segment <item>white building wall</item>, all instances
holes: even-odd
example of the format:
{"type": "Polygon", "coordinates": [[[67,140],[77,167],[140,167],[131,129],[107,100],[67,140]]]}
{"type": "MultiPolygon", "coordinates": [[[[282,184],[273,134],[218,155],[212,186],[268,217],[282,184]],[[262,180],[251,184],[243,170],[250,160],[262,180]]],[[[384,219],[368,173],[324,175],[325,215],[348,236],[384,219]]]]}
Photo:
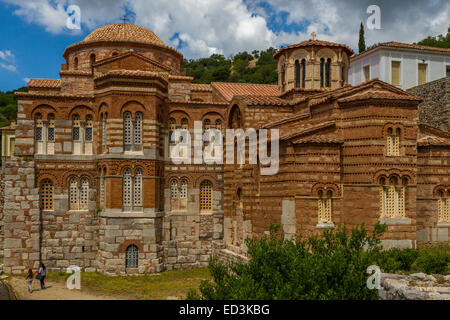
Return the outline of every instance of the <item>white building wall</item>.
{"type": "Polygon", "coordinates": [[[406,51],[383,49],[355,61],[351,61],[349,73],[349,81],[351,85],[357,85],[364,82],[364,76],[363,67],[370,64],[370,79],[377,78],[390,84],[392,78],[391,71],[391,61],[401,61],[400,82],[399,88],[405,90],[418,85],[418,63],[427,63],[427,82],[433,81],[442,78],[446,76],[446,68],[450,66],[450,54],[440,54],[424,52],[418,53],[405,50],[406,51]]]}

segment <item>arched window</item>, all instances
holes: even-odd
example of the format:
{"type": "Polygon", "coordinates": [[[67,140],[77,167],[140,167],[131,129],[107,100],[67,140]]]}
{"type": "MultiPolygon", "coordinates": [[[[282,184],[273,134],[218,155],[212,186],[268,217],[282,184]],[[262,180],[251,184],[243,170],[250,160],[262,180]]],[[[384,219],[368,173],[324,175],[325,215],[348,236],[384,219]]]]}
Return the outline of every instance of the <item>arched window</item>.
{"type": "Polygon", "coordinates": [[[102,151],[104,153],[106,153],[107,149],[107,114],[105,111],[105,114],[102,114],[102,151]]]}
{"type": "Polygon", "coordinates": [[[301,74],[300,73],[300,64],[298,60],[296,60],[295,63],[295,87],[298,88],[300,87],[301,74]]]}
{"type": "Polygon", "coordinates": [[[134,198],[133,205],[134,207],[138,208],[143,206],[142,199],[142,169],[138,168],[135,171],[134,180],[133,191],[134,189],[133,200],[134,198]]]}
{"type": "Polygon", "coordinates": [[[394,131],[392,127],[387,128],[386,143],[386,156],[400,156],[400,142],[401,128],[397,128],[394,133],[394,131]]]}
{"type": "Polygon", "coordinates": [[[48,119],[46,124],[47,130],[46,129],[47,135],[46,147],[47,154],[54,154],[55,131],[55,117],[52,113],[48,115],[48,119]]]}
{"type": "Polygon", "coordinates": [[[78,57],[75,57],[74,60],[74,70],[78,70],[78,57]]]}
{"type": "Polygon", "coordinates": [[[332,59],[328,58],[325,67],[325,85],[326,87],[330,87],[331,85],[331,60],[332,59]]]}
{"type": "Polygon", "coordinates": [[[186,179],[182,179],[184,180],[181,180],[181,187],[180,194],[180,198],[183,199],[187,198],[187,186],[188,184],[186,179]]]}
{"type": "Polygon", "coordinates": [[[135,151],[143,150],[142,149],[142,128],[143,116],[141,112],[137,112],[135,115],[134,127],[133,128],[134,141],[135,151]]]}
{"type": "Polygon", "coordinates": [[[182,118],[181,121],[181,128],[187,130],[188,130],[188,120],[186,118],[182,118]]]}
{"type": "Polygon", "coordinates": [[[90,66],[92,67],[96,60],[96,58],[95,54],[91,54],[90,57],[90,66]]]}
{"type": "Polygon", "coordinates": [[[131,245],[127,247],[126,252],[126,264],[125,262],[126,268],[138,268],[139,252],[138,248],[134,245],[131,245]]]}
{"type": "Polygon", "coordinates": [[[169,121],[169,139],[170,143],[175,143],[175,139],[174,132],[176,129],[176,120],[174,118],[170,118],[169,121]]]}
{"type": "Polygon", "coordinates": [[[48,211],[52,211],[54,208],[54,203],[53,199],[54,195],[53,184],[51,180],[47,179],[46,179],[41,182],[40,187],[40,209],[43,210],[48,211]]]}
{"type": "Polygon", "coordinates": [[[321,190],[319,190],[318,193],[318,222],[321,223],[331,223],[332,221],[332,191],[330,190],[327,191],[326,194],[321,190]]]}
{"type": "Polygon", "coordinates": [[[79,210],[79,195],[78,182],[76,178],[74,177],[70,179],[69,186],[69,206],[70,210],[79,210]]]}
{"type": "Polygon", "coordinates": [[[217,130],[221,131],[222,129],[222,121],[220,119],[216,119],[215,126],[217,130]]]}
{"type": "Polygon", "coordinates": [[[440,190],[438,194],[438,222],[450,222],[450,190],[446,191],[444,190],[440,190]]]}
{"type": "Polygon", "coordinates": [[[128,111],[124,113],[124,146],[126,151],[131,150],[132,142],[133,144],[132,133],[132,125],[133,127],[132,120],[132,116],[131,112],[128,112],[128,111]]]}
{"type": "Polygon", "coordinates": [[[81,179],[80,196],[80,209],[83,210],[88,210],[89,190],[89,182],[88,178],[85,177],[81,179]]]}
{"type": "Polygon", "coordinates": [[[36,153],[39,154],[44,154],[44,135],[42,115],[38,112],[35,116],[35,145],[36,153]]]}
{"type": "Polygon", "coordinates": [[[381,218],[405,218],[406,216],[405,206],[406,200],[406,190],[408,182],[406,178],[402,179],[401,184],[398,180],[397,177],[393,176],[388,179],[382,178],[380,180],[380,214],[381,218]]]}
{"type": "Polygon", "coordinates": [[[205,145],[209,144],[210,139],[209,136],[208,132],[205,132],[210,129],[211,129],[211,123],[210,119],[204,119],[203,124],[203,140],[205,145]]]}
{"type": "Polygon", "coordinates": [[[324,73],[325,65],[324,58],[321,58],[320,61],[320,87],[324,87],[324,73]]]}
{"type": "Polygon", "coordinates": [[[101,169],[100,178],[100,204],[103,208],[105,205],[106,185],[105,180],[106,172],[106,168],[102,168],[104,169],[101,169]]]}
{"type": "Polygon", "coordinates": [[[200,211],[212,211],[213,195],[212,196],[213,191],[213,187],[211,181],[207,180],[204,180],[200,185],[200,211]]]}
{"type": "Polygon", "coordinates": [[[86,117],[85,134],[85,141],[90,142],[92,142],[93,138],[93,126],[92,115],[87,115],[86,117]]]}
{"type": "Polygon", "coordinates": [[[132,207],[132,180],[131,169],[127,168],[124,170],[123,183],[123,203],[124,211],[130,211],[132,207]]]}
{"type": "Polygon", "coordinates": [[[178,184],[177,179],[176,181],[175,179],[171,181],[171,199],[177,199],[178,197],[178,184]]]}
{"type": "Polygon", "coordinates": [[[306,60],[304,59],[302,59],[301,64],[301,75],[302,77],[301,81],[302,85],[301,84],[302,88],[306,88],[306,60]]]}

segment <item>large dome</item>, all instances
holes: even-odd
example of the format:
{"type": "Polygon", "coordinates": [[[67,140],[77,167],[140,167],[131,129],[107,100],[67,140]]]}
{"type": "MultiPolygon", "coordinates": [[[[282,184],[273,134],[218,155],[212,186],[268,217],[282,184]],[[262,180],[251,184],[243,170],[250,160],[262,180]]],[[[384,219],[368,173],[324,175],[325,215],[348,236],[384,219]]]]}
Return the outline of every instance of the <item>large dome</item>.
{"type": "Polygon", "coordinates": [[[154,44],[159,46],[166,47],[165,43],[154,33],[148,29],[144,27],[132,24],[120,23],[122,24],[112,24],[103,26],[91,32],[81,43],[104,41],[136,42],[143,43],[154,44]]]}

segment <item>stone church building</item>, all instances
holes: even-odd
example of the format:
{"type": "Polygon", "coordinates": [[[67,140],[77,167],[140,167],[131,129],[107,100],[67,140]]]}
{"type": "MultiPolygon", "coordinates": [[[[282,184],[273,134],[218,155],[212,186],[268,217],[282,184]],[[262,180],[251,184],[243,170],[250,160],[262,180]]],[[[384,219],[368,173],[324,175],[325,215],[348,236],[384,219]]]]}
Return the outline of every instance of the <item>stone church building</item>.
{"type": "Polygon", "coordinates": [[[194,84],[181,68],[183,55],[167,45],[148,29],[130,24],[114,24],[97,28],[82,41],[65,48],[59,79],[32,79],[28,84],[29,92],[17,92],[18,106],[14,155],[2,158],[2,174],[4,186],[2,230],[5,272],[18,273],[43,261],[52,270],[63,270],[70,265],[77,265],[88,271],[112,273],[143,273],[190,267],[206,266],[210,254],[237,257],[245,255],[245,237],[266,234],[272,221],[279,224],[286,238],[301,233],[306,235],[344,224],[350,227],[363,223],[370,229],[380,220],[388,226],[382,242],[387,247],[413,247],[433,243],[447,243],[450,224],[450,133],[419,123],[418,106],[422,100],[376,78],[353,87],[348,84],[349,59],[353,52],[348,46],[314,39],[281,48],[274,56],[278,62],[278,85],[224,83],[194,84]],[[175,164],[168,155],[174,141],[169,133],[178,128],[194,132],[194,121],[201,121],[203,129],[279,129],[279,169],[276,175],[261,175],[262,164],[175,164]]]}

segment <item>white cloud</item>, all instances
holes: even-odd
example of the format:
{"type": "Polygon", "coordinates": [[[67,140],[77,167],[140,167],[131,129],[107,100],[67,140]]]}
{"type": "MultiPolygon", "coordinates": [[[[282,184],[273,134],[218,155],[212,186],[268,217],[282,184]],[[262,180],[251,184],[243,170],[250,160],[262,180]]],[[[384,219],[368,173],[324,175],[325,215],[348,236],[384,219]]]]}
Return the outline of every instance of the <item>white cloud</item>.
{"type": "Polygon", "coordinates": [[[11,51],[9,50],[0,50],[0,68],[2,68],[16,73],[17,69],[15,62],[15,57],[11,51]]]}
{"type": "Polygon", "coordinates": [[[27,83],[32,79],[30,78],[26,77],[22,79],[25,83],[27,83]]]}
{"type": "MultiPolygon", "coordinates": [[[[368,19],[366,8],[373,3],[381,7],[381,30],[366,30],[366,45],[387,41],[416,42],[428,36],[445,33],[450,19],[450,2],[445,0],[437,0],[426,2],[419,0],[400,0],[396,1],[380,0],[200,0],[96,0],[0,0],[14,5],[14,13],[32,23],[43,26],[48,32],[55,33],[71,32],[66,27],[66,16],[65,8],[70,4],[80,5],[82,26],[90,30],[106,23],[118,23],[125,12],[125,6],[136,14],[136,24],[142,25],[152,30],[167,44],[176,47],[182,42],[181,52],[188,58],[206,56],[212,53],[222,53],[227,56],[244,50],[265,49],[270,46],[296,43],[310,38],[310,32],[315,31],[320,39],[344,43],[356,49],[358,41],[359,23],[368,19]],[[302,31],[283,31],[282,27],[275,26],[272,31],[267,24],[273,21],[283,26],[303,25],[302,31]],[[266,10],[268,3],[271,10],[266,10]]],[[[297,28],[284,29],[292,30],[297,28]]]]}

